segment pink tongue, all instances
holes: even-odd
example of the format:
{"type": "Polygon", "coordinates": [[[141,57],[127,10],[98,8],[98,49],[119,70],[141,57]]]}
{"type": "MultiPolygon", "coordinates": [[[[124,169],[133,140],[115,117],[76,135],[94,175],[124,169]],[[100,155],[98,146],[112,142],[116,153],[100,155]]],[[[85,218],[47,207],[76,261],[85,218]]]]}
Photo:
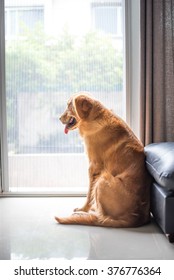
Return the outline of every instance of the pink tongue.
{"type": "Polygon", "coordinates": [[[67,134],[68,134],[68,129],[65,125],[64,133],[67,134]]]}

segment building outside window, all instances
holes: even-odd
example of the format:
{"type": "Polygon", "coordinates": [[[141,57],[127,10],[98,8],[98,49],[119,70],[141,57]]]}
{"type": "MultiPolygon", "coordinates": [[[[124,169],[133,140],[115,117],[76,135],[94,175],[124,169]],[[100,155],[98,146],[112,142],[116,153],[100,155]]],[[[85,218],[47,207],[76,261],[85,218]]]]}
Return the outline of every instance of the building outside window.
{"type": "Polygon", "coordinates": [[[92,16],[93,26],[96,30],[106,33],[104,34],[111,34],[112,36],[119,37],[123,38],[123,28],[122,13],[123,13],[122,9],[122,5],[121,1],[116,1],[114,2],[91,3],[92,12],[92,16]],[[107,13],[107,17],[105,16],[107,13]]]}
{"type": "Polygon", "coordinates": [[[7,7],[5,11],[5,35],[7,39],[13,38],[16,36],[21,36],[25,34],[25,28],[27,28],[31,30],[33,29],[35,25],[39,23],[43,25],[44,19],[43,14],[44,16],[44,8],[35,6],[27,7],[18,6],[16,7],[7,7]]]}

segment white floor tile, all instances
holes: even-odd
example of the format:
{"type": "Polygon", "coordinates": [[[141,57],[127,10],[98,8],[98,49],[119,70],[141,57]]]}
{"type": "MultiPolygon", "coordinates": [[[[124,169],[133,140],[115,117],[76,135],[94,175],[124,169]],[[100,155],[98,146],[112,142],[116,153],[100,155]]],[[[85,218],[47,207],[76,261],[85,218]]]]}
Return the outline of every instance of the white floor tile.
{"type": "Polygon", "coordinates": [[[124,229],[106,228],[89,226],[71,225],[58,225],[54,219],[54,215],[65,216],[71,214],[74,208],[82,206],[86,198],[50,198],[0,198],[0,260],[11,259],[15,260],[20,259],[49,259],[94,259],[92,260],[112,259],[174,259],[174,244],[169,243],[164,235],[154,221],[147,225],[139,228],[124,229]]]}

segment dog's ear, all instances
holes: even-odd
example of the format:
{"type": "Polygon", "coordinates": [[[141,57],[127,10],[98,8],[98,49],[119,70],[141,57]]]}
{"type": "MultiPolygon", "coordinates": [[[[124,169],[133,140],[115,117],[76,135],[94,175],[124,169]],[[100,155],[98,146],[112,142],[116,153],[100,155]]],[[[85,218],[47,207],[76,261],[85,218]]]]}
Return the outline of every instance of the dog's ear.
{"type": "Polygon", "coordinates": [[[76,96],[75,102],[75,106],[78,116],[82,119],[86,118],[88,117],[93,105],[92,104],[91,99],[86,96],[78,96],[77,98],[76,96]]]}

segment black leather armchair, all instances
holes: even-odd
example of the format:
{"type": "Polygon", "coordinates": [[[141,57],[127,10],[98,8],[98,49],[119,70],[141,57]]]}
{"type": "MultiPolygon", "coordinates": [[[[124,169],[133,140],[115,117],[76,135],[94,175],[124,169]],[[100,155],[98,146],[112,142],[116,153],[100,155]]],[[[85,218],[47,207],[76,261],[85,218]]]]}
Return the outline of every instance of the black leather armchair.
{"type": "Polygon", "coordinates": [[[161,228],[168,238],[170,242],[174,242],[174,142],[165,142],[163,143],[156,143],[150,144],[145,147],[146,161],[147,168],[150,173],[154,179],[151,188],[151,212],[154,218],[157,223],[161,228]]]}

